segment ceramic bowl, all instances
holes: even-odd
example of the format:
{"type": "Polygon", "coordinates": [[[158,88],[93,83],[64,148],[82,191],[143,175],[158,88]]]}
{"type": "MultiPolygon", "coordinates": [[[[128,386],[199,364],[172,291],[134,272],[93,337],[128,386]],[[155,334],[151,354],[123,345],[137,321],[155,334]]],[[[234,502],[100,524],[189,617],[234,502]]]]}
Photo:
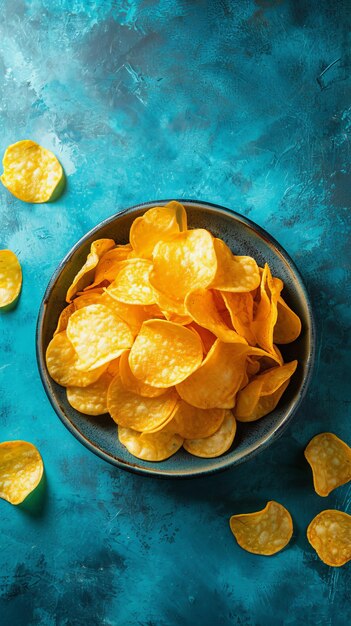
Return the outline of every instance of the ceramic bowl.
{"type": "Polygon", "coordinates": [[[103,221],[76,243],[54,273],[47,288],[40,308],[37,327],[37,357],[40,374],[48,397],[57,414],[69,431],[91,451],[117,467],[144,475],[181,478],[209,474],[228,468],[251,458],[277,439],[283,432],[293,417],[306,392],[311,376],[314,352],[314,322],[309,298],[297,269],[285,250],[266,232],[254,223],[241,215],[223,207],[199,201],[181,201],[187,209],[189,228],[207,228],[214,236],[222,238],[236,254],[253,256],[261,267],[267,261],[273,274],[281,278],[285,284],[283,295],[287,302],[302,320],[302,332],[298,340],[289,345],[281,346],[284,360],[298,359],[299,366],[278,406],[273,412],[256,422],[238,425],[237,433],[232,448],[222,456],[212,459],[203,459],[192,456],[182,449],[168,460],[158,463],[152,463],[136,459],[118,442],[115,424],[109,416],[91,417],[83,415],[72,408],[67,401],[65,389],[55,383],[49,376],[45,362],[45,351],[56,327],[59,315],[65,304],[65,294],[79,268],[83,265],[92,241],[98,238],[112,238],[119,243],[127,243],[132,221],[152,206],[165,204],[167,200],[142,204],[125,210],[103,221]]]}

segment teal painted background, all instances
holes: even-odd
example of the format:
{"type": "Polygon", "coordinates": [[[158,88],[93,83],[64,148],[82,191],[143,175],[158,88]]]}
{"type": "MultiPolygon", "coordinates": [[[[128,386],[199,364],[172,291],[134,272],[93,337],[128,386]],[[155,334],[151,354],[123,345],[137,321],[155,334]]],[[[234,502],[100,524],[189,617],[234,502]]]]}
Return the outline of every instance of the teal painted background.
{"type": "Polygon", "coordinates": [[[303,449],[311,436],[329,429],[351,443],[349,350],[350,346],[350,43],[348,39],[350,3],[301,0],[277,1],[96,0],[0,0],[0,95],[1,153],[9,143],[31,137],[58,154],[69,178],[66,193],[53,205],[27,205],[0,188],[0,246],[14,249],[23,264],[24,284],[20,303],[14,312],[0,316],[0,440],[24,438],[38,445],[46,465],[46,485],[25,505],[15,508],[0,500],[0,626],[192,625],[255,626],[275,624],[322,626],[350,624],[350,565],[334,570],[321,563],[306,541],[305,530],[312,517],[323,508],[350,510],[350,486],[343,486],[325,499],[315,496],[303,449]],[[319,339],[314,382],[292,425],[278,442],[250,462],[219,475],[187,482],[157,481],[121,472],[89,453],[65,429],[49,405],[36,368],[34,329],[39,305],[51,273],[76,240],[98,222],[129,205],[161,197],[198,198],[233,207],[271,232],[292,256],[301,271],[313,300],[319,339]],[[271,498],[289,507],[295,523],[294,539],[286,550],[272,558],[247,554],[237,546],[228,528],[229,515],[261,508],[271,498]],[[338,62],[320,77],[321,73],[334,60],[338,62]]]}

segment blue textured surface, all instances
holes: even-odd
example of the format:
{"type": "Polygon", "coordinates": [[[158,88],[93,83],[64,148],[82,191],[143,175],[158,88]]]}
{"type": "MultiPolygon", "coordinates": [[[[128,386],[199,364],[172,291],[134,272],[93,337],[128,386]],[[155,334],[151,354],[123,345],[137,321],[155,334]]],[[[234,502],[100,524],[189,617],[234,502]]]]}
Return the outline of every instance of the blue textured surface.
{"type": "Polygon", "coordinates": [[[143,625],[195,624],[252,626],[270,624],[344,625],[350,622],[350,565],[335,570],[322,564],[306,542],[305,529],[312,517],[323,508],[350,510],[350,486],[341,487],[324,500],[315,494],[302,450],[312,435],[329,429],[351,443],[349,403],[350,285],[350,204],[349,133],[350,125],[349,2],[272,1],[164,1],[2,0],[0,25],[1,147],[25,137],[36,140],[59,155],[68,176],[67,190],[59,201],[51,205],[25,205],[0,188],[0,246],[14,249],[23,264],[24,286],[17,310],[0,317],[0,440],[24,438],[38,445],[46,465],[46,485],[25,505],[15,508],[0,500],[0,622],[6,626],[143,625]],[[238,209],[271,232],[295,259],[313,298],[319,336],[318,358],[313,385],[292,426],[276,444],[248,463],[215,477],[186,482],[157,481],[117,471],[84,449],[63,427],[48,403],[36,369],[34,333],[38,307],[46,285],[55,267],[74,242],[95,224],[123,207],[157,197],[201,198],[238,209]],[[287,549],[273,558],[245,554],[235,543],[227,526],[230,514],[261,508],[268,499],[276,499],[290,509],[296,525],[293,540],[287,549]]]}

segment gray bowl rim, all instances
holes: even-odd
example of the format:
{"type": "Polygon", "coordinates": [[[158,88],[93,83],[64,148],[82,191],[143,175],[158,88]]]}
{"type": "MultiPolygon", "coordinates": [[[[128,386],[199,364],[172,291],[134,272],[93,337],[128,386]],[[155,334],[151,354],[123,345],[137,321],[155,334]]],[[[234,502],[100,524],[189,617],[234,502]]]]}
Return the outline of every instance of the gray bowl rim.
{"type": "MultiPolygon", "coordinates": [[[[172,198],[150,201],[131,206],[116,213],[97,224],[78,240],[62,260],[54,272],[48,284],[41,302],[38,315],[36,329],[36,353],[38,369],[43,386],[50,402],[54,410],[64,425],[75,438],[89,450],[102,459],[116,467],[135,474],[165,479],[170,478],[179,479],[203,477],[224,471],[249,460],[278,440],[287,428],[306,394],[311,381],[314,367],[316,350],[316,327],[310,299],[305,284],[295,263],[280,243],[264,229],[253,221],[239,213],[224,206],[206,201],[180,198],[172,198]],[[141,467],[134,463],[127,463],[111,456],[96,446],[79,431],[64,414],[52,396],[47,381],[45,358],[42,350],[43,340],[42,333],[46,304],[63,268],[69,261],[80,246],[95,233],[123,215],[148,209],[153,206],[163,205],[174,200],[183,204],[205,209],[215,209],[217,213],[223,213],[232,217],[255,231],[277,250],[291,268],[302,291],[306,302],[309,319],[310,342],[305,374],[295,402],[284,418],[263,440],[252,446],[249,452],[236,459],[225,458],[225,462],[208,468],[197,471],[182,473],[174,473],[162,470],[161,464],[155,464],[155,470],[141,467]]],[[[220,461],[224,457],[218,457],[208,462],[220,461]]]]}

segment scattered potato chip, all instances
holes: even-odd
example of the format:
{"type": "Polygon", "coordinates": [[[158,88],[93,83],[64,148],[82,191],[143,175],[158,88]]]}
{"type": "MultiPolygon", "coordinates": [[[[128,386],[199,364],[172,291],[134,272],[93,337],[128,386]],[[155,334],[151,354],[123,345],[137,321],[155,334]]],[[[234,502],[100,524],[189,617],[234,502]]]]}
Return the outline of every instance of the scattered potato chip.
{"type": "Polygon", "coordinates": [[[326,564],[333,567],[339,567],[347,563],[351,558],[351,516],[344,512],[333,509],[329,509],[321,512],[312,520],[307,529],[307,537],[310,544],[315,550],[322,561],[326,564]]]}
{"type": "Polygon", "coordinates": [[[251,293],[237,293],[223,292],[222,296],[228,310],[234,330],[240,335],[245,338],[250,345],[256,345],[256,339],[255,334],[252,329],[253,319],[253,297],[251,293]]]}
{"type": "Polygon", "coordinates": [[[123,320],[113,313],[110,308],[100,304],[92,304],[76,311],[69,319],[67,329],[67,335],[78,355],[78,360],[76,364],[76,368],[84,371],[92,370],[118,357],[126,349],[130,348],[133,342],[133,336],[129,327],[123,320]]]}
{"type": "Polygon", "coordinates": [[[324,497],[336,488],[351,481],[351,448],[334,434],[326,432],[316,435],[309,443],[305,450],[305,456],[311,467],[313,474],[314,487],[317,494],[324,497]]]}
{"type": "Polygon", "coordinates": [[[253,378],[249,384],[238,393],[234,413],[237,420],[243,422],[250,422],[255,421],[268,414],[276,407],[290,380],[297,367],[297,362],[296,360],[281,366],[275,367],[253,378]]]}
{"type": "Polygon", "coordinates": [[[66,306],[62,311],[59,317],[56,329],[54,333],[54,337],[57,334],[66,330],[69,318],[73,314],[76,309],[74,304],[72,301],[72,303],[66,306]]]}
{"type": "Polygon", "coordinates": [[[43,474],[43,462],[40,453],[34,445],[28,442],[22,441],[8,441],[0,443],[0,498],[5,500],[14,505],[22,503],[27,496],[39,485],[43,474]]]}
{"type": "Polygon", "coordinates": [[[153,252],[153,270],[150,276],[150,282],[155,289],[173,300],[183,301],[187,293],[196,289],[207,287],[213,279],[217,268],[217,262],[213,242],[213,238],[209,232],[203,229],[193,229],[174,235],[170,240],[157,242],[153,252]]]}
{"type": "Polygon", "coordinates": [[[202,289],[198,289],[188,293],[185,299],[185,306],[186,310],[195,322],[199,325],[205,328],[217,336],[221,341],[229,343],[238,343],[247,344],[246,340],[236,332],[228,327],[216,307],[215,300],[213,294],[210,290],[202,289]]]}
{"type": "Polygon", "coordinates": [[[107,369],[100,377],[97,381],[85,387],[67,387],[66,393],[69,404],[75,409],[83,414],[95,416],[107,413],[107,391],[112,379],[112,376],[107,369]]]}
{"type": "Polygon", "coordinates": [[[112,381],[109,387],[107,397],[107,402],[108,410],[113,420],[121,426],[131,428],[138,431],[148,432],[153,430],[166,422],[176,406],[177,400],[177,395],[173,389],[166,390],[166,392],[160,396],[156,397],[146,397],[132,392],[124,387],[120,376],[116,376],[112,381]]]}
{"type": "Polygon", "coordinates": [[[132,259],[125,262],[125,264],[119,271],[116,278],[107,289],[108,293],[117,300],[126,304],[150,305],[156,303],[155,294],[149,280],[151,269],[152,271],[152,263],[145,259],[132,259]]]}
{"type": "Polygon", "coordinates": [[[225,410],[216,408],[205,410],[194,407],[182,400],[177,405],[173,416],[172,427],[174,431],[185,439],[198,439],[208,437],[215,433],[220,427],[223,422],[225,415],[225,410]]]}
{"type": "Polygon", "coordinates": [[[132,249],[130,244],[126,244],[124,245],[119,245],[105,253],[100,259],[95,269],[94,282],[85,288],[87,290],[93,289],[107,280],[110,284],[115,279],[121,266],[121,262],[126,260],[132,249]]]}
{"type": "Polygon", "coordinates": [[[6,149],[3,161],[4,172],[0,178],[4,186],[16,197],[23,201],[31,203],[41,203],[48,202],[57,198],[63,190],[65,178],[61,165],[55,155],[35,142],[30,140],[22,140],[11,145],[6,149]]]}
{"type": "Polygon", "coordinates": [[[278,344],[286,344],[295,341],[299,336],[301,332],[301,323],[300,319],[285,302],[280,295],[277,302],[277,320],[273,331],[274,342],[278,344]]]}
{"type": "Polygon", "coordinates": [[[269,501],[264,509],[260,511],[248,514],[234,515],[230,518],[230,528],[238,544],[246,551],[256,554],[268,556],[272,555],[280,551],[288,545],[292,536],[293,530],[293,524],[291,516],[287,509],[276,501],[269,501]]]}
{"type": "Polygon", "coordinates": [[[227,452],[233,443],[236,431],[236,422],[231,411],[227,410],[223,421],[221,425],[217,431],[209,437],[193,439],[186,439],[183,444],[185,450],[191,454],[203,458],[215,458],[227,452]]]}
{"type": "Polygon", "coordinates": [[[129,365],[129,358],[130,350],[126,350],[121,356],[119,366],[119,372],[123,386],[128,390],[136,394],[147,397],[156,397],[161,395],[167,391],[167,388],[158,388],[144,383],[140,380],[135,377],[132,372],[129,365]]]}
{"type": "Polygon", "coordinates": [[[74,278],[74,279],[66,294],[66,301],[70,303],[75,294],[83,289],[90,284],[91,284],[94,278],[95,269],[101,257],[108,251],[116,245],[113,239],[98,239],[91,244],[90,251],[84,264],[74,278]]]}
{"type": "Polygon", "coordinates": [[[250,256],[234,256],[229,248],[221,239],[214,238],[214,247],[217,259],[217,271],[212,283],[211,288],[223,291],[232,292],[249,292],[257,288],[260,283],[260,276],[258,267],[256,261],[250,256]]]}
{"type": "Polygon", "coordinates": [[[143,216],[136,218],[133,223],[130,230],[130,241],[134,251],[137,256],[147,258],[151,258],[155,245],[161,240],[166,240],[175,234],[187,229],[187,221],[185,209],[180,203],[174,201],[165,206],[154,207],[145,212],[143,216]]]}
{"type": "Polygon", "coordinates": [[[240,344],[228,344],[217,340],[198,369],[177,386],[177,391],[182,399],[193,406],[204,409],[223,408],[233,408],[235,403],[235,396],[240,386],[246,370],[246,364],[247,346],[240,344]]]}
{"type": "Polygon", "coordinates": [[[182,381],[200,366],[203,355],[201,341],[192,331],[180,325],[162,320],[149,320],[144,323],[132,347],[129,358],[130,368],[135,377],[147,384],[157,387],[169,387],[182,381]]]}
{"type": "Polygon", "coordinates": [[[78,356],[67,336],[66,330],[54,336],[48,346],[46,353],[46,362],[49,374],[55,382],[62,386],[74,386],[85,387],[95,382],[106,369],[106,365],[90,371],[82,371],[77,369],[76,365],[78,361],[78,356]]]}
{"type": "Polygon", "coordinates": [[[167,459],[178,451],[181,447],[183,443],[182,437],[166,429],[153,433],[141,433],[129,428],[118,426],[118,435],[120,443],[125,446],[132,455],[142,460],[158,462],[167,459]]]}
{"type": "Polygon", "coordinates": [[[22,272],[20,264],[16,255],[11,250],[0,250],[0,310],[13,307],[16,303],[20,293],[22,285],[22,272]]]}

